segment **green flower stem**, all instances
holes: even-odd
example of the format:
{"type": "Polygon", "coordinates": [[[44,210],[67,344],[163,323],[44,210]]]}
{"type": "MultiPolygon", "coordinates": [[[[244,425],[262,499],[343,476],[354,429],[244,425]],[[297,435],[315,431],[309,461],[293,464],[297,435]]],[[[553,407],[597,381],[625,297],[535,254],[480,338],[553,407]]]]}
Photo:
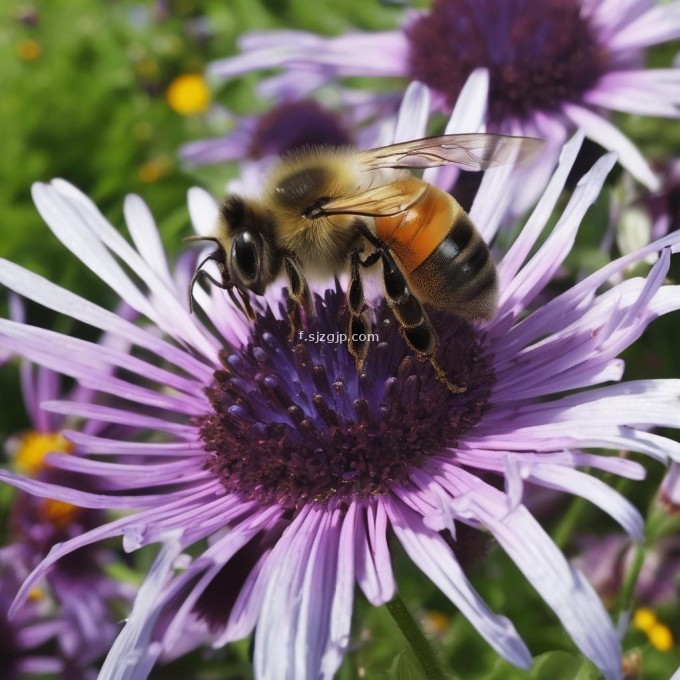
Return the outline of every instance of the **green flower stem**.
{"type": "Polygon", "coordinates": [[[619,601],[618,613],[622,614],[630,611],[633,604],[635,588],[646,557],[645,545],[636,544],[633,560],[624,580],[619,601]]]}
{"type": "Polygon", "coordinates": [[[579,496],[573,499],[554,531],[553,539],[556,545],[562,550],[567,546],[575,529],[579,522],[582,513],[585,509],[587,505],[585,499],[579,496]]]}
{"type": "Polygon", "coordinates": [[[411,647],[423,670],[427,680],[446,680],[434,651],[425,635],[418,624],[409,611],[399,595],[395,595],[394,599],[386,603],[386,607],[411,647]]]}

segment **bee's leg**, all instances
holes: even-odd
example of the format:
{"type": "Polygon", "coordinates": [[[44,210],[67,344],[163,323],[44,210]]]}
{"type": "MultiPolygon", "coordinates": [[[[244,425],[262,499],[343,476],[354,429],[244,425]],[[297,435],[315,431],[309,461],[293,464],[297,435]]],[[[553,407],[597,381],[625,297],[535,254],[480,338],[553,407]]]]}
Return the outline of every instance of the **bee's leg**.
{"type": "Polygon", "coordinates": [[[348,350],[355,360],[358,372],[360,372],[369,347],[368,335],[371,329],[371,324],[366,309],[364,293],[360,270],[360,266],[368,266],[360,258],[358,248],[350,253],[350,276],[347,291],[347,301],[349,314],[348,335],[348,350]]]}
{"type": "Polygon", "coordinates": [[[301,309],[304,309],[307,318],[313,314],[313,309],[311,302],[309,289],[300,265],[294,257],[287,256],[284,261],[285,270],[288,281],[287,297],[288,303],[288,318],[290,326],[290,330],[289,341],[293,342],[301,326],[301,309]]]}
{"type": "Polygon", "coordinates": [[[465,392],[467,387],[463,385],[456,385],[449,380],[446,373],[436,361],[435,356],[438,345],[438,337],[426,312],[418,298],[412,293],[405,277],[396,264],[391,254],[387,248],[383,247],[381,251],[383,266],[383,277],[387,301],[401,329],[403,337],[412,349],[420,356],[428,360],[434,369],[437,379],[441,382],[453,393],[465,392]]]}

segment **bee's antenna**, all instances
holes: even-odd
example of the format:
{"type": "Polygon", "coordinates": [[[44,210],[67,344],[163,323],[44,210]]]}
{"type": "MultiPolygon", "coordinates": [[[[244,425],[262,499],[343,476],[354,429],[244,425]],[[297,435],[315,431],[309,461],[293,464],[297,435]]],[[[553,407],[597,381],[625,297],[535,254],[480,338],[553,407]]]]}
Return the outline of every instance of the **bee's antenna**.
{"type": "Polygon", "coordinates": [[[187,242],[191,242],[208,241],[213,242],[219,245],[220,243],[216,237],[212,236],[190,235],[191,236],[183,237],[183,241],[187,242]]]}
{"type": "Polygon", "coordinates": [[[250,301],[246,292],[239,288],[237,288],[243,304],[243,311],[250,321],[255,321],[256,316],[252,307],[250,301]]]}
{"type": "MultiPolygon", "coordinates": [[[[229,289],[230,287],[223,282],[218,281],[202,268],[208,261],[213,260],[219,263],[223,258],[223,252],[218,248],[203,259],[197,267],[189,283],[189,310],[192,315],[194,311],[194,301],[193,290],[198,280],[199,276],[203,275],[215,285],[223,289],[229,289]]],[[[192,237],[188,237],[184,240],[198,240],[198,238],[192,237]]],[[[206,238],[205,240],[214,240],[212,239],[206,238]]]]}

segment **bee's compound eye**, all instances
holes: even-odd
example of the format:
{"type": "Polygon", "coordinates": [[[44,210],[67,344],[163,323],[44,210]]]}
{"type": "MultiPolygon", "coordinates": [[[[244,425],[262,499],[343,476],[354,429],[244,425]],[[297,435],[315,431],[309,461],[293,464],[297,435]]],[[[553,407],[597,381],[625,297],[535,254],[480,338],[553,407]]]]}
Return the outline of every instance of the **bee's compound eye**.
{"type": "Polygon", "coordinates": [[[246,285],[254,283],[258,277],[259,264],[262,247],[261,240],[258,235],[250,231],[245,231],[238,234],[234,239],[232,243],[232,255],[231,262],[239,279],[246,285]]]}

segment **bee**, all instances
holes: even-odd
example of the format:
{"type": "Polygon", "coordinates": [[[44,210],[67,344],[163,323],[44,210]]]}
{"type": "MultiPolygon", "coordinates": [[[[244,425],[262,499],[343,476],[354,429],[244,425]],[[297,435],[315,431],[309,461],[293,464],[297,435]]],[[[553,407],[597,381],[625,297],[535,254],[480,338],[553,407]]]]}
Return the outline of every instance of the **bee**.
{"type": "Polygon", "coordinates": [[[543,143],[539,139],[490,134],[461,134],[430,137],[363,151],[347,148],[307,147],[282,157],[270,172],[258,201],[228,194],[221,203],[215,235],[188,238],[215,242],[216,248],[200,264],[190,283],[190,304],[194,285],[201,273],[225,291],[241,311],[254,320],[248,292],[260,295],[282,274],[286,276],[291,339],[300,325],[301,310],[311,314],[310,296],[306,276],[333,276],[347,271],[348,348],[360,371],[369,347],[370,318],[366,308],[362,270],[380,265],[385,298],[407,344],[417,355],[431,363],[439,380],[455,393],[464,391],[466,386],[453,384],[435,359],[439,339],[424,306],[447,310],[468,320],[491,320],[497,307],[498,288],[496,268],[489,249],[465,211],[450,194],[411,174],[411,170],[453,164],[465,170],[479,171],[520,161],[534,154],[543,143]],[[209,276],[201,267],[209,260],[216,262],[221,280],[209,276]]]}

